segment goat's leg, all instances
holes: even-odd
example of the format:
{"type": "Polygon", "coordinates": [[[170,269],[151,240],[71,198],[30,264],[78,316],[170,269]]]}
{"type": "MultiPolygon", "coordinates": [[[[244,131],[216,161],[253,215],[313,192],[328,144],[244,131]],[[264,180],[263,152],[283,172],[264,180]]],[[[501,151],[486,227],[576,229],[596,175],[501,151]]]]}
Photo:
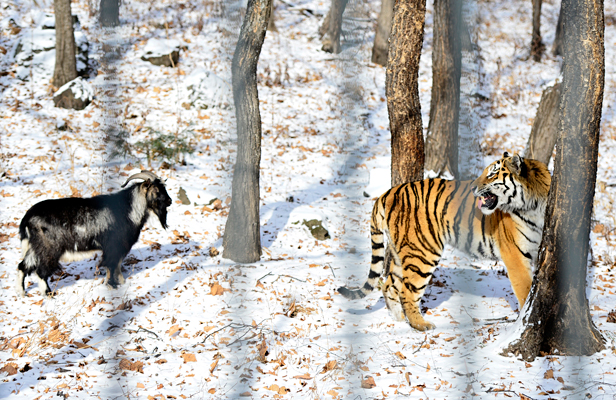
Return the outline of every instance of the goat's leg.
{"type": "Polygon", "coordinates": [[[119,285],[123,284],[125,281],[121,271],[121,266],[123,257],[116,254],[114,255],[108,255],[104,254],[103,259],[101,265],[105,267],[106,271],[106,277],[104,283],[109,287],[113,289],[117,289],[119,285]]]}
{"type": "Polygon", "coordinates": [[[26,268],[23,261],[21,261],[18,266],[16,285],[15,289],[16,289],[17,294],[20,298],[25,296],[25,286],[26,268]]]}
{"type": "Polygon", "coordinates": [[[38,281],[39,291],[42,297],[43,296],[47,296],[51,297],[52,296],[52,292],[49,286],[47,281],[48,277],[42,277],[40,276],[38,271],[34,274],[38,281]]]}

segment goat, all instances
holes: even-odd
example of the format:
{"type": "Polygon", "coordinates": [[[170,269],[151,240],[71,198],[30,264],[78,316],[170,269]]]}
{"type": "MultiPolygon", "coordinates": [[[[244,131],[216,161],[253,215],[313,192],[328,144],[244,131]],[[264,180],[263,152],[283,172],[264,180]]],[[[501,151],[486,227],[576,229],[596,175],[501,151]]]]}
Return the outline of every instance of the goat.
{"type": "Polygon", "coordinates": [[[123,188],[132,180],[143,179],[144,181],[112,194],[95,196],[90,198],[69,198],[45,200],[34,205],[26,213],[20,224],[20,235],[23,260],[18,264],[17,292],[22,298],[25,294],[24,278],[34,272],[39,282],[40,295],[52,295],[46,279],[61,268],[59,261],[68,262],[88,258],[98,251],[102,251],[102,260],[100,265],[106,268],[105,284],[114,289],[125,282],[121,269],[121,262],[139,238],[140,232],[150,215],[153,214],[157,216],[163,228],[167,228],[167,209],[172,202],[161,179],[150,171],[142,171],[129,177],[122,187],[123,188]]]}

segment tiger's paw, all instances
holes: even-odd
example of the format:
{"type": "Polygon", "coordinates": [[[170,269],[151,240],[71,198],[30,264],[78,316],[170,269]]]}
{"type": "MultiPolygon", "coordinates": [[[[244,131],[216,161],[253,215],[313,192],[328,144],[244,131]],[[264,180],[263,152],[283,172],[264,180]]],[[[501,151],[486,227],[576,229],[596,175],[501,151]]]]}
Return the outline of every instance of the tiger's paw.
{"type": "Polygon", "coordinates": [[[413,320],[409,320],[410,325],[415,329],[419,331],[425,331],[434,329],[436,326],[432,323],[422,318],[416,318],[413,320]]]}

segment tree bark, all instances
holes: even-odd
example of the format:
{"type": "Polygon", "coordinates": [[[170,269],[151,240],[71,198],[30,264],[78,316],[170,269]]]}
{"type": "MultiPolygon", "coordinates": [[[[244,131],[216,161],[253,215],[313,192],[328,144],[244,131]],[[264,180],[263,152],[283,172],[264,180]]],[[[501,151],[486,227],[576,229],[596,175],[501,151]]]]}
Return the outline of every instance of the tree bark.
{"type": "Polygon", "coordinates": [[[461,0],[434,0],[434,40],[432,56],[432,86],[430,116],[425,153],[425,170],[431,170],[442,176],[449,174],[459,180],[458,163],[458,134],[460,99],[461,56],[461,39],[462,29],[461,0]]]}
{"type": "Polygon", "coordinates": [[[222,256],[237,262],[246,263],[259,261],[261,253],[259,207],[259,180],[261,152],[261,123],[256,75],[257,65],[271,12],[271,0],[249,0],[246,13],[232,62],[232,85],[236,114],[238,138],[238,149],[232,184],[232,197],[229,215],[226,223],[223,241],[224,251],[222,256]]]}
{"type": "Polygon", "coordinates": [[[274,11],[274,0],[272,0],[271,3],[270,7],[271,7],[270,15],[268,23],[267,30],[269,32],[278,32],[278,30],[275,24],[274,11]]]}
{"type": "Polygon", "coordinates": [[[596,178],[600,121],[603,97],[605,67],[604,48],[603,0],[563,0],[564,60],[562,91],[560,106],[560,136],[555,159],[555,168],[546,212],[545,227],[539,254],[538,266],[528,300],[521,316],[524,329],[520,339],[510,345],[505,351],[520,355],[527,360],[532,360],[541,352],[564,355],[590,355],[604,348],[604,340],[592,321],[585,292],[588,258],[590,225],[596,178]]]}
{"type": "Polygon", "coordinates": [[[393,22],[390,37],[390,42],[386,75],[386,94],[390,124],[392,153],[391,158],[391,164],[392,186],[407,182],[423,179],[424,159],[424,148],[423,129],[418,87],[418,81],[419,63],[423,41],[426,5],[426,0],[399,0],[395,2],[393,22]]]}
{"type": "Polygon", "coordinates": [[[556,83],[555,85],[547,88],[543,92],[524,153],[525,157],[541,161],[547,165],[551,158],[558,136],[560,113],[561,83],[556,83]]]}
{"type": "Polygon", "coordinates": [[[111,27],[120,25],[119,16],[119,0],[100,0],[100,12],[99,21],[103,27],[111,27]]]}
{"type": "Polygon", "coordinates": [[[542,0],[532,0],[533,12],[533,21],[532,32],[531,49],[530,53],[534,61],[539,62],[545,50],[545,46],[542,41],[542,37],[540,32],[541,20],[541,16],[542,0]]]}
{"type": "Polygon", "coordinates": [[[555,38],[553,44],[552,52],[554,56],[562,55],[563,28],[563,24],[562,17],[563,16],[562,9],[562,2],[561,4],[561,11],[560,11],[558,20],[555,34],[555,38]]]}
{"type": "Polygon", "coordinates": [[[56,40],[56,48],[55,46],[56,55],[53,79],[53,85],[58,88],[71,81],[77,77],[76,60],[76,49],[71,8],[70,0],[54,0],[56,40]]]}
{"type": "Polygon", "coordinates": [[[377,20],[377,23],[372,53],[372,62],[383,66],[387,66],[388,50],[388,42],[393,20],[393,16],[394,0],[382,0],[381,10],[377,20]]]}
{"type": "Polygon", "coordinates": [[[333,0],[329,11],[320,30],[319,31],[323,37],[322,44],[322,50],[326,52],[337,54],[341,51],[340,39],[342,23],[342,17],[347,4],[349,0],[333,0]]]}

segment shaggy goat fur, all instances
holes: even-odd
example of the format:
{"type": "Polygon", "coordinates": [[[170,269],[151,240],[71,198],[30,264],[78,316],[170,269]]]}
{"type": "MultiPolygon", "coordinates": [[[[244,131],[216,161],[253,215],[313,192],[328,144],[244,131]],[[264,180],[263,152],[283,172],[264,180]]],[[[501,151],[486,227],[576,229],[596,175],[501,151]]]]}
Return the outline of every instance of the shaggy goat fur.
{"type": "Polygon", "coordinates": [[[52,274],[61,268],[59,261],[68,262],[88,258],[98,251],[102,251],[102,260],[100,265],[105,268],[107,273],[105,281],[112,289],[125,282],[121,270],[121,263],[139,237],[140,233],[150,214],[156,215],[162,226],[166,229],[167,208],[172,202],[161,179],[151,172],[143,171],[128,178],[123,187],[132,179],[144,179],[144,181],[113,194],[96,196],[91,198],[70,198],[46,200],[38,203],[28,210],[20,225],[20,234],[23,259],[18,266],[17,292],[21,297],[25,295],[24,278],[33,273],[38,280],[41,294],[51,294],[47,280],[52,274]]]}

